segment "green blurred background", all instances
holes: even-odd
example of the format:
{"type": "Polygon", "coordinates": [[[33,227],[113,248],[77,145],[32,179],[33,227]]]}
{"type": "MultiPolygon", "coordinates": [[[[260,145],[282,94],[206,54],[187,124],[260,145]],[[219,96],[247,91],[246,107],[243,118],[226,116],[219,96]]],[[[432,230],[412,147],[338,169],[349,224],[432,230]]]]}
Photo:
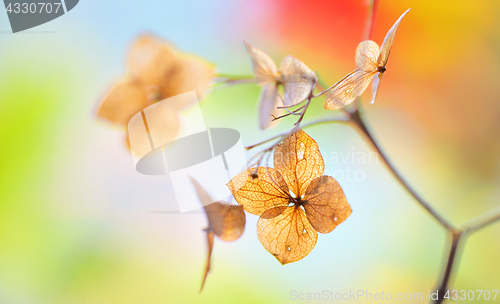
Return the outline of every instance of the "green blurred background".
{"type": "MultiPolygon", "coordinates": [[[[322,125],[306,130],[320,144],[329,172],[363,171],[363,181],[337,177],[352,207],[353,215],[332,233],[320,236],[312,253],[300,262],[282,266],[260,245],[255,230],[257,216],[247,215],[246,233],[236,243],[215,242],[212,265],[203,294],[198,294],[206,252],[203,230],[207,223],[203,214],[167,214],[151,212],[163,209],[174,194],[162,178],[137,174],[120,130],[95,119],[95,108],[103,93],[125,73],[124,62],[131,42],[141,33],[152,32],[174,43],[179,49],[200,55],[216,64],[221,74],[250,75],[250,62],[241,42],[241,37],[270,54],[277,62],[290,53],[315,70],[325,83],[332,84],[354,68],[354,51],[361,38],[367,6],[366,1],[229,1],[146,1],[81,1],[71,12],[51,22],[17,34],[11,34],[6,12],[0,19],[0,303],[290,303],[290,292],[312,293],[321,291],[346,292],[358,289],[392,294],[422,292],[425,298],[436,285],[448,248],[447,234],[392,177],[382,163],[335,162],[330,156],[339,153],[370,153],[370,148],[353,129],[342,125],[322,125]]],[[[458,225],[500,205],[500,101],[500,1],[387,1],[381,0],[376,19],[373,39],[380,44],[397,17],[409,7],[413,9],[401,23],[376,103],[368,106],[364,97],[367,122],[384,150],[403,175],[445,218],[458,225]]],[[[239,130],[246,146],[291,128],[294,119],[284,119],[276,129],[258,132],[256,110],[259,88],[254,83],[213,90],[201,103],[208,127],[229,127],[239,130]]],[[[470,236],[460,256],[460,267],[450,285],[457,290],[500,289],[500,222],[470,236]]],[[[306,121],[339,115],[322,109],[323,98],[316,99],[306,116],[306,121]]]]}

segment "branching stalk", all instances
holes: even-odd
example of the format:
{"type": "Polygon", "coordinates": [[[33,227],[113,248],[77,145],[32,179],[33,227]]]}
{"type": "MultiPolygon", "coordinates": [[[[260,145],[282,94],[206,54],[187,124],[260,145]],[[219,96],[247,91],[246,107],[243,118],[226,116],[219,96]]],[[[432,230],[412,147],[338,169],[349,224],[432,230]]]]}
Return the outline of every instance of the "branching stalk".
{"type": "MultiPolygon", "coordinates": [[[[434,304],[441,304],[445,298],[444,298],[448,291],[448,284],[452,274],[454,270],[454,261],[455,263],[457,253],[459,249],[459,245],[461,238],[463,235],[463,231],[453,229],[451,232],[452,238],[451,246],[448,258],[446,263],[446,267],[443,273],[443,277],[442,278],[441,283],[438,289],[438,296],[437,300],[435,300],[434,304]]],[[[447,296],[450,296],[449,292],[447,296]]]]}
{"type": "Polygon", "coordinates": [[[461,226],[461,230],[464,234],[468,234],[474,232],[475,232],[480,229],[484,228],[497,221],[500,220],[500,210],[498,210],[491,216],[489,216],[485,214],[473,219],[466,223],[461,226]]]}
{"type": "MultiPolygon", "coordinates": [[[[441,304],[448,290],[448,286],[451,278],[457,267],[456,256],[460,249],[461,245],[465,245],[465,241],[464,236],[483,228],[497,221],[500,221],[500,210],[491,216],[483,215],[472,220],[466,223],[457,229],[440,214],[422,197],[418,194],[402,176],[384,153],[377,143],[364,120],[363,111],[358,101],[350,111],[344,108],[341,109],[346,116],[342,118],[329,118],[311,122],[302,126],[302,129],[317,125],[328,123],[348,123],[356,128],[359,132],[372,146],[383,160],[389,170],[396,179],[431,216],[451,235],[451,246],[440,281],[438,285],[438,299],[433,302],[436,304],[441,304]]],[[[278,139],[274,144],[258,153],[253,157],[258,157],[257,166],[260,165],[264,157],[268,157],[276,145],[291,133],[297,131],[312,100],[324,94],[333,89],[341,82],[351,75],[351,73],[331,86],[325,89],[326,85],[320,85],[317,83],[313,87],[308,97],[302,101],[293,105],[280,107],[287,109],[288,114],[275,118],[275,120],[291,115],[300,115],[292,130],[287,132],[276,135],[268,139],[245,148],[249,150],[278,139]],[[307,99],[307,103],[292,111],[288,109],[303,103],[307,99]],[[314,87],[321,91],[316,94],[313,93],[314,87]]],[[[379,0],[372,0],[369,7],[363,35],[363,40],[371,39],[373,31],[375,17],[379,0]]],[[[231,77],[227,76],[223,81],[216,84],[254,82],[254,80],[247,77],[231,77]]]]}
{"type": "Polygon", "coordinates": [[[443,227],[449,230],[454,229],[452,225],[446,220],[425,201],[408,183],[399,173],[393,164],[389,160],[381,150],[379,146],[369,131],[360,113],[360,107],[358,104],[358,110],[354,111],[351,115],[351,120],[356,127],[357,127],[362,135],[364,135],[367,140],[379,154],[391,172],[394,176],[400,183],[416,200],[424,209],[430,213],[432,217],[436,219],[443,227]]]}
{"type": "Polygon", "coordinates": [[[364,29],[363,40],[370,40],[372,36],[374,25],[375,18],[379,0],[372,0],[370,4],[370,6],[368,10],[368,15],[366,21],[365,27],[364,29]]]}

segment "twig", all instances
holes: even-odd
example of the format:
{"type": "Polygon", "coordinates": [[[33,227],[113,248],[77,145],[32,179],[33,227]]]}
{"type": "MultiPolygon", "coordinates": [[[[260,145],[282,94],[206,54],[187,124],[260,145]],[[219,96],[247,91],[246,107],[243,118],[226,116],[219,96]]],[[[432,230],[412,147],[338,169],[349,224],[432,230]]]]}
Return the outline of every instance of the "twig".
{"type": "MultiPolygon", "coordinates": [[[[363,118],[363,111],[359,102],[355,102],[351,110],[341,109],[344,113],[346,117],[341,119],[335,118],[331,118],[312,122],[301,127],[304,128],[325,123],[349,123],[355,127],[360,133],[373,147],[383,160],[389,170],[396,179],[414,198],[436,221],[450,233],[451,237],[451,246],[442,275],[438,288],[438,299],[433,303],[441,304],[448,289],[448,285],[453,273],[456,272],[457,264],[457,254],[460,250],[461,244],[465,242],[464,236],[470,233],[483,228],[495,222],[500,220],[500,210],[492,216],[483,215],[472,220],[464,224],[458,230],[440,214],[422,197],[417,193],[401,175],[383,152],[370,132],[368,127],[363,118]]],[[[276,139],[279,141],[257,154],[261,154],[258,163],[259,166],[264,157],[269,157],[269,153],[285,137],[299,129],[305,114],[312,99],[320,96],[335,88],[340,83],[353,74],[350,73],[327,89],[320,80],[315,84],[308,97],[298,103],[292,105],[279,107],[287,110],[288,114],[275,118],[275,120],[291,115],[300,115],[300,116],[291,132],[281,133],[259,143],[246,147],[249,150],[276,139]],[[299,105],[307,99],[307,103],[292,111],[288,109],[299,105]],[[316,94],[312,93],[315,88],[321,91],[316,94]]],[[[371,39],[373,31],[375,18],[379,0],[372,0],[369,7],[363,34],[363,40],[371,39]]]]}
{"type": "Polygon", "coordinates": [[[359,104],[357,109],[351,113],[351,120],[355,126],[357,126],[361,132],[372,145],[374,148],[382,158],[391,172],[394,176],[412,196],[416,199],[418,203],[432,215],[442,226],[451,231],[454,227],[439,214],[413,189],[399,173],[392,163],[388,159],[382,151],[369,131],[365,123],[362,118],[361,112],[363,112],[359,104]]]}
{"type": "MultiPolygon", "coordinates": [[[[325,83],[319,78],[319,75],[318,77],[318,82],[316,84],[316,88],[320,91],[324,91],[326,87],[325,83]]],[[[318,74],[317,72],[316,72],[315,72],[317,76],[318,74]]]]}
{"type": "MultiPolygon", "coordinates": [[[[500,220],[500,210],[499,210],[492,216],[488,216],[484,214],[469,221],[461,226],[461,230],[464,234],[479,230],[495,222],[496,221],[500,220]]],[[[489,213],[492,211],[488,212],[489,213]]]]}
{"type": "Polygon", "coordinates": [[[335,83],[331,86],[317,94],[313,94],[313,96],[311,97],[315,98],[320,96],[336,87],[336,86],[347,78],[351,76],[356,70],[354,71],[349,73],[340,80],[335,83]]]}
{"type": "Polygon", "coordinates": [[[254,79],[256,78],[252,75],[234,75],[219,73],[214,76],[215,78],[231,80],[244,79],[254,79]]]}
{"type": "Polygon", "coordinates": [[[293,133],[299,129],[300,129],[300,124],[302,121],[306,112],[307,108],[308,108],[310,103],[312,99],[312,91],[310,96],[309,97],[306,104],[305,103],[304,108],[301,113],[299,119],[295,122],[294,126],[295,126],[292,130],[293,133]]]}
{"type": "Polygon", "coordinates": [[[283,115],[279,117],[274,117],[273,121],[279,119],[286,117],[290,115],[300,115],[299,119],[294,123],[294,128],[292,129],[292,133],[298,130],[306,112],[311,102],[312,98],[316,97],[315,96],[313,92],[315,87],[316,87],[317,82],[314,82],[312,87],[309,93],[307,98],[293,105],[284,106],[280,107],[276,107],[279,109],[286,109],[288,112],[288,114],[283,115]],[[305,104],[293,111],[290,111],[288,108],[296,106],[301,104],[305,100],[307,100],[306,104],[305,104]]]}
{"type": "MultiPolygon", "coordinates": [[[[342,118],[326,118],[328,119],[324,119],[316,121],[311,122],[302,126],[302,129],[312,126],[329,123],[348,123],[350,119],[342,118]]],[[[285,137],[294,131],[289,131],[271,137],[265,140],[249,146],[245,147],[246,150],[250,150],[254,148],[269,142],[277,138],[281,138],[280,139],[276,144],[280,142],[285,137]]]]}
{"type": "Polygon", "coordinates": [[[358,108],[351,113],[351,121],[371,144],[381,157],[393,175],[399,182],[415,199],[425,210],[445,228],[452,234],[452,244],[441,282],[439,285],[438,298],[435,303],[439,304],[443,301],[454,265],[455,259],[460,238],[463,234],[463,231],[455,228],[446,220],[428,203],[413,189],[399,173],[392,163],[388,159],[382,151],[369,131],[360,113],[362,109],[358,103],[358,108]]]}
{"type": "Polygon", "coordinates": [[[448,290],[448,283],[450,279],[454,266],[455,258],[457,254],[460,241],[462,236],[463,236],[463,232],[459,230],[455,230],[451,231],[452,237],[451,247],[450,250],[446,265],[440,285],[438,289],[438,296],[437,300],[435,300],[434,304],[441,304],[443,301],[446,294],[448,290]]]}
{"type": "Polygon", "coordinates": [[[375,18],[379,0],[372,0],[369,7],[368,12],[368,16],[366,20],[363,37],[363,40],[370,40],[373,32],[375,18]]]}
{"type": "Polygon", "coordinates": [[[273,114],[273,118],[272,121],[276,120],[292,115],[302,115],[302,111],[301,113],[297,113],[301,110],[305,108],[308,104],[306,104],[292,111],[291,112],[288,108],[284,108],[286,109],[288,113],[277,117],[276,118],[273,114]]]}
{"type": "Polygon", "coordinates": [[[211,88],[218,86],[226,84],[234,84],[251,83],[255,83],[255,78],[252,76],[231,76],[219,74],[215,77],[218,81],[210,86],[213,87],[211,88]]]}

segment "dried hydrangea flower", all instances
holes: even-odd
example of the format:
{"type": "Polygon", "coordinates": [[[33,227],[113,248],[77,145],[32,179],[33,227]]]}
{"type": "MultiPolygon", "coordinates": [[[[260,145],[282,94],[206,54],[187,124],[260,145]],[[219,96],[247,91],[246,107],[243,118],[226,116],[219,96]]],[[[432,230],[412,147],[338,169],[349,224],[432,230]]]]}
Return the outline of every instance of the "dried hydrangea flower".
{"type": "Polygon", "coordinates": [[[377,75],[373,81],[372,86],[372,96],[371,103],[374,103],[378,89],[380,80],[386,69],[388,59],[394,40],[396,32],[403,18],[411,9],[407,9],[398,19],[389,31],[386,36],[380,49],[376,42],[369,40],[362,41],[357,48],[355,58],[357,68],[345,77],[333,88],[325,102],[324,109],[334,110],[339,109],[351,103],[356,97],[361,95],[366,89],[373,78],[377,75]]]}
{"type": "Polygon", "coordinates": [[[244,41],[247,50],[251,58],[256,82],[263,87],[260,98],[259,115],[260,128],[263,129],[274,126],[278,121],[272,118],[280,116],[283,110],[277,108],[281,106],[291,106],[299,104],[306,99],[311,93],[318,80],[314,72],[298,59],[290,55],[283,58],[280,65],[280,69],[277,69],[276,65],[269,55],[251,45],[244,41]],[[284,89],[284,97],[280,96],[279,89],[280,84],[284,89]]]}
{"type": "Polygon", "coordinates": [[[318,237],[317,232],[328,233],[332,231],[350,215],[352,211],[339,184],[333,177],[324,175],[324,163],[317,144],[313,139],[302,130],[298,130],[287,137],[276,147],[274,155],[274,168],[259,167],[246,170],[235,177],[227,184],[237,202],[248,212],[260,216],[257,225],[257,233],[261,244],[283,264],[294,262],[303,258],[311,252],[315,245],[318,237]]]}
{"type": "MultiPolygon", "coordinates": [[[[137,113],[149,106],[159,101],[188,91],[195,90],[199,100],[205,94],[214,74],[214,66],[197,57],[181,53],[175,50],[173,46],[155,37],[145,35],[136,40],[131,48],[127,62],[127,76],[112,87],[100,102],[97,112],[97,116],[117,125],[126,128],[130,119],[137,113]]],[[[177,111],[189,105],[184,103],[171,103],[172,114],[167,116],[177,115],[177,111]]],[[[178,129],[178,124],[171,129],[174,136],[178,129]]],[[[172,119],[177,123],[178,119],[172,119]]]]}

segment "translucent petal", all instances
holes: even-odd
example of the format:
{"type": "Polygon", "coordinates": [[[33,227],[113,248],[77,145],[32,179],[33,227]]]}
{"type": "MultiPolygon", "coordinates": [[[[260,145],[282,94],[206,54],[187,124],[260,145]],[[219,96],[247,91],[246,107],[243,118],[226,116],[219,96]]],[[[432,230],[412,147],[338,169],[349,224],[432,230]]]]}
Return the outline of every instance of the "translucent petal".
{"type": "Polygon", "coordinates": [[[366,40],[359,43],[359,44],[356,50],[355,61],[356,59],[356,66],[360,69],[367,72],[373,72],[378,69],[377,62],[379,55],[380,49],[377,43],[371,40],[366,40]]]}
{"type": "Polygon", "coordinates": [[[330,110],[334,110],[342,108],[347,105],[351,103],[356,97],[361,95],[366,89],[373,77],[377,72],[367,72],[360,69],[357,69],[350,74],[349,74],[340,82],[339,82],[335,88],[333,88],[325,102],[324,108],[330,110]]]}
{"type": "Polygon", "coordinates": [[[370,103],[372,104],[374,103],[377,96],[377,94],[380,82],[383,75],[383,73],[379,73],[373,78],[372,87],[372,97],[370,103]]]}
{"type": "Polygon", "coordinates": [[[315,230],[321,233],[330,233],[339,224],[343,222],[352,212],[352,211],[339,184],[333,177],[327,176],[324,176],[317,178],[310,183],[305,195],[304,199],[306,202],[304,206],[308,219],[315,230]]]}
{"type": "Polygon", "coordinates": [[[215,202],[214,203],[206,191],[195,179],[191,178],[193,184],[206,214],[209,224],[207,230],[212,231],[221,239],[228,242],[238,239],[243,233],[245,225],[245,215],[242,206],[238,205],[230,205],[229,203],[221,201],[215,202]]]}
{"type": "Polygon", "coordinates": [[[193,184],[206,214],[209,224],[207,231],[207,245],[208,245],[206,266],[200,291],[202,290],[206,280],[207,275],[210,270],[210,262],[213,245],[213,236],[214,234],[225,242],[233,241],[239,238],[243,233],[245,226],[245,215],[242,206],[231,205],[226,202],[212,202],[212,200],[206,191],[195,179],[191,178],[193,184]]]}
{"type": "Polygon", "coordinates": [[[150,104],[147,95],[146,90],[142,84],[137,81],[123,81],[112,87],[102,100],[97,111],[97,116],[98,116],[114,123],[126,126],[132,117],[150,104]]]}
{"type": "Polygon", "coordinates": [[[213,231],[221,240],[228,242],[235,241],[241,236],[244,231],[245,225],[245,216],[242,205],[231,205],[226,202],[215,202],[204,206],[204,207],[209,223],[208,231],[209,230],[213,231]]]}
{"type": "Polygon", "coordinates": [[[260,241],[264,248],[273,255],[283,264],[294,262],[303,258],[309,254],[315,246],[318,236],[317,232],[313,228],[308,220],[304,211],[300,208],[295,206],[289,207],[277,207],[269,210],[262,214],[257,223],[257,234],[260,241]]]}
{"type": "Polygon", "coordinates": [[[213,249],[214,233],[211,231],[207,231],[207,255],[206,264],[203,277],[202,284],[200,289],[200,293],[202,291],[206,281],[207,276],[210,270],[211,258],[211,256],[213,249]]]}
{"type": "Polygon", "coordinates": [[[287,206],[289,203],[289,191],[286,183],[279,171],[272,168],[260,167],[255,172],[255,168],[249,169],[235,176],[227,185],[229,189],[238,203],[243,206],[244,210],[253,214],[260,215],[268,209],[278,206],[287,206]]]}
{"type": "MultiPolygon", "coordinates": [[[[160,87],[161,95],[162,99],[175,96],[184,93],[195,90],[199,101],[205,94],[214,76],[214,66],[211,64],[195,56],[182,55],[176,58],[174,64],[169,73],[165,75],[158,84],[160,87]]],[[[172,106],[177,109],[181,109],[189,105],[181,102],[179,103],[173,103],[172,106]]]]}
{"type": "Polygon", "coordinates": [[[292,192],[298,197],[302,196],[305,192],[310,182],[314,179],[323,175],[324,169],[324,162],[320,153],[318,144],[308,135],[304,131],[300,130],[288,136],[275,148],[274,157],[274,166],[281,174],[292,192]]]}
{"type": "Polygon", "coordinates": [[[260,97],[259,114],[259,124],[261,129],[269,128],[275,126],[280,120],[273,120],[273,116],[278,118],[282,113],[284,109],[278,109],[278,106],[282,106],[283,103],[279,95],[278,89],[276,83],[270,83],[265,85],[262,89],[260,97]]]}
{"type": "MultiPolygon", "coordinates": [[[[146,120],[148,131],[150,134],[154,147],[157,148],[168,143],[175,138],[179,130],[180,125],[177,113],[171,105],[165,101],[161,101],[153,104],[143,110],[144,116],[146,120]]],[[[134,124],[129,123],[129,132],[131,135],[134,124]]],[[[134,141],[131,141],[132,145],[134,149],[134,141]]]]}
{"type": "Polygon", "coordinates": [[[276,65],[269,55],[258,49],[252,46],[245,41],[244,41],[246,49],[251,57],[256,81],[258,84],[263,85],[271,82],[275,82],[279,76],[276,65]]]}
{"type": "Polygon", "coordinates": [[[289,55],[284,58],[280,64],[281,80],[284,87],[284,95],[285,105],[289,106],[297,104],[305,100],[310,94],[318,80],[316,74],[302,62],[293,56],[289,55]]]}
{"type": "Polygon", "coordinates": [[[408,9],[402,14],[388,32],[386,36],[380,49],[380,55],[378,59],[378,65],[382,67],[385,67],[393,44],[394,42],[396,32],[403,18],[411,9],[408,9]]]}
{"type": "Polygon", "coordinates": [[[133,78],[139,80],[146,85],[151,84],[158,85],[170,71],[175,62],[175,52],[172,46],[161,40],[155,37],[149,36],[142,36],[134,43],[130,51],[127,64],[130,73],[133,78]]]}

